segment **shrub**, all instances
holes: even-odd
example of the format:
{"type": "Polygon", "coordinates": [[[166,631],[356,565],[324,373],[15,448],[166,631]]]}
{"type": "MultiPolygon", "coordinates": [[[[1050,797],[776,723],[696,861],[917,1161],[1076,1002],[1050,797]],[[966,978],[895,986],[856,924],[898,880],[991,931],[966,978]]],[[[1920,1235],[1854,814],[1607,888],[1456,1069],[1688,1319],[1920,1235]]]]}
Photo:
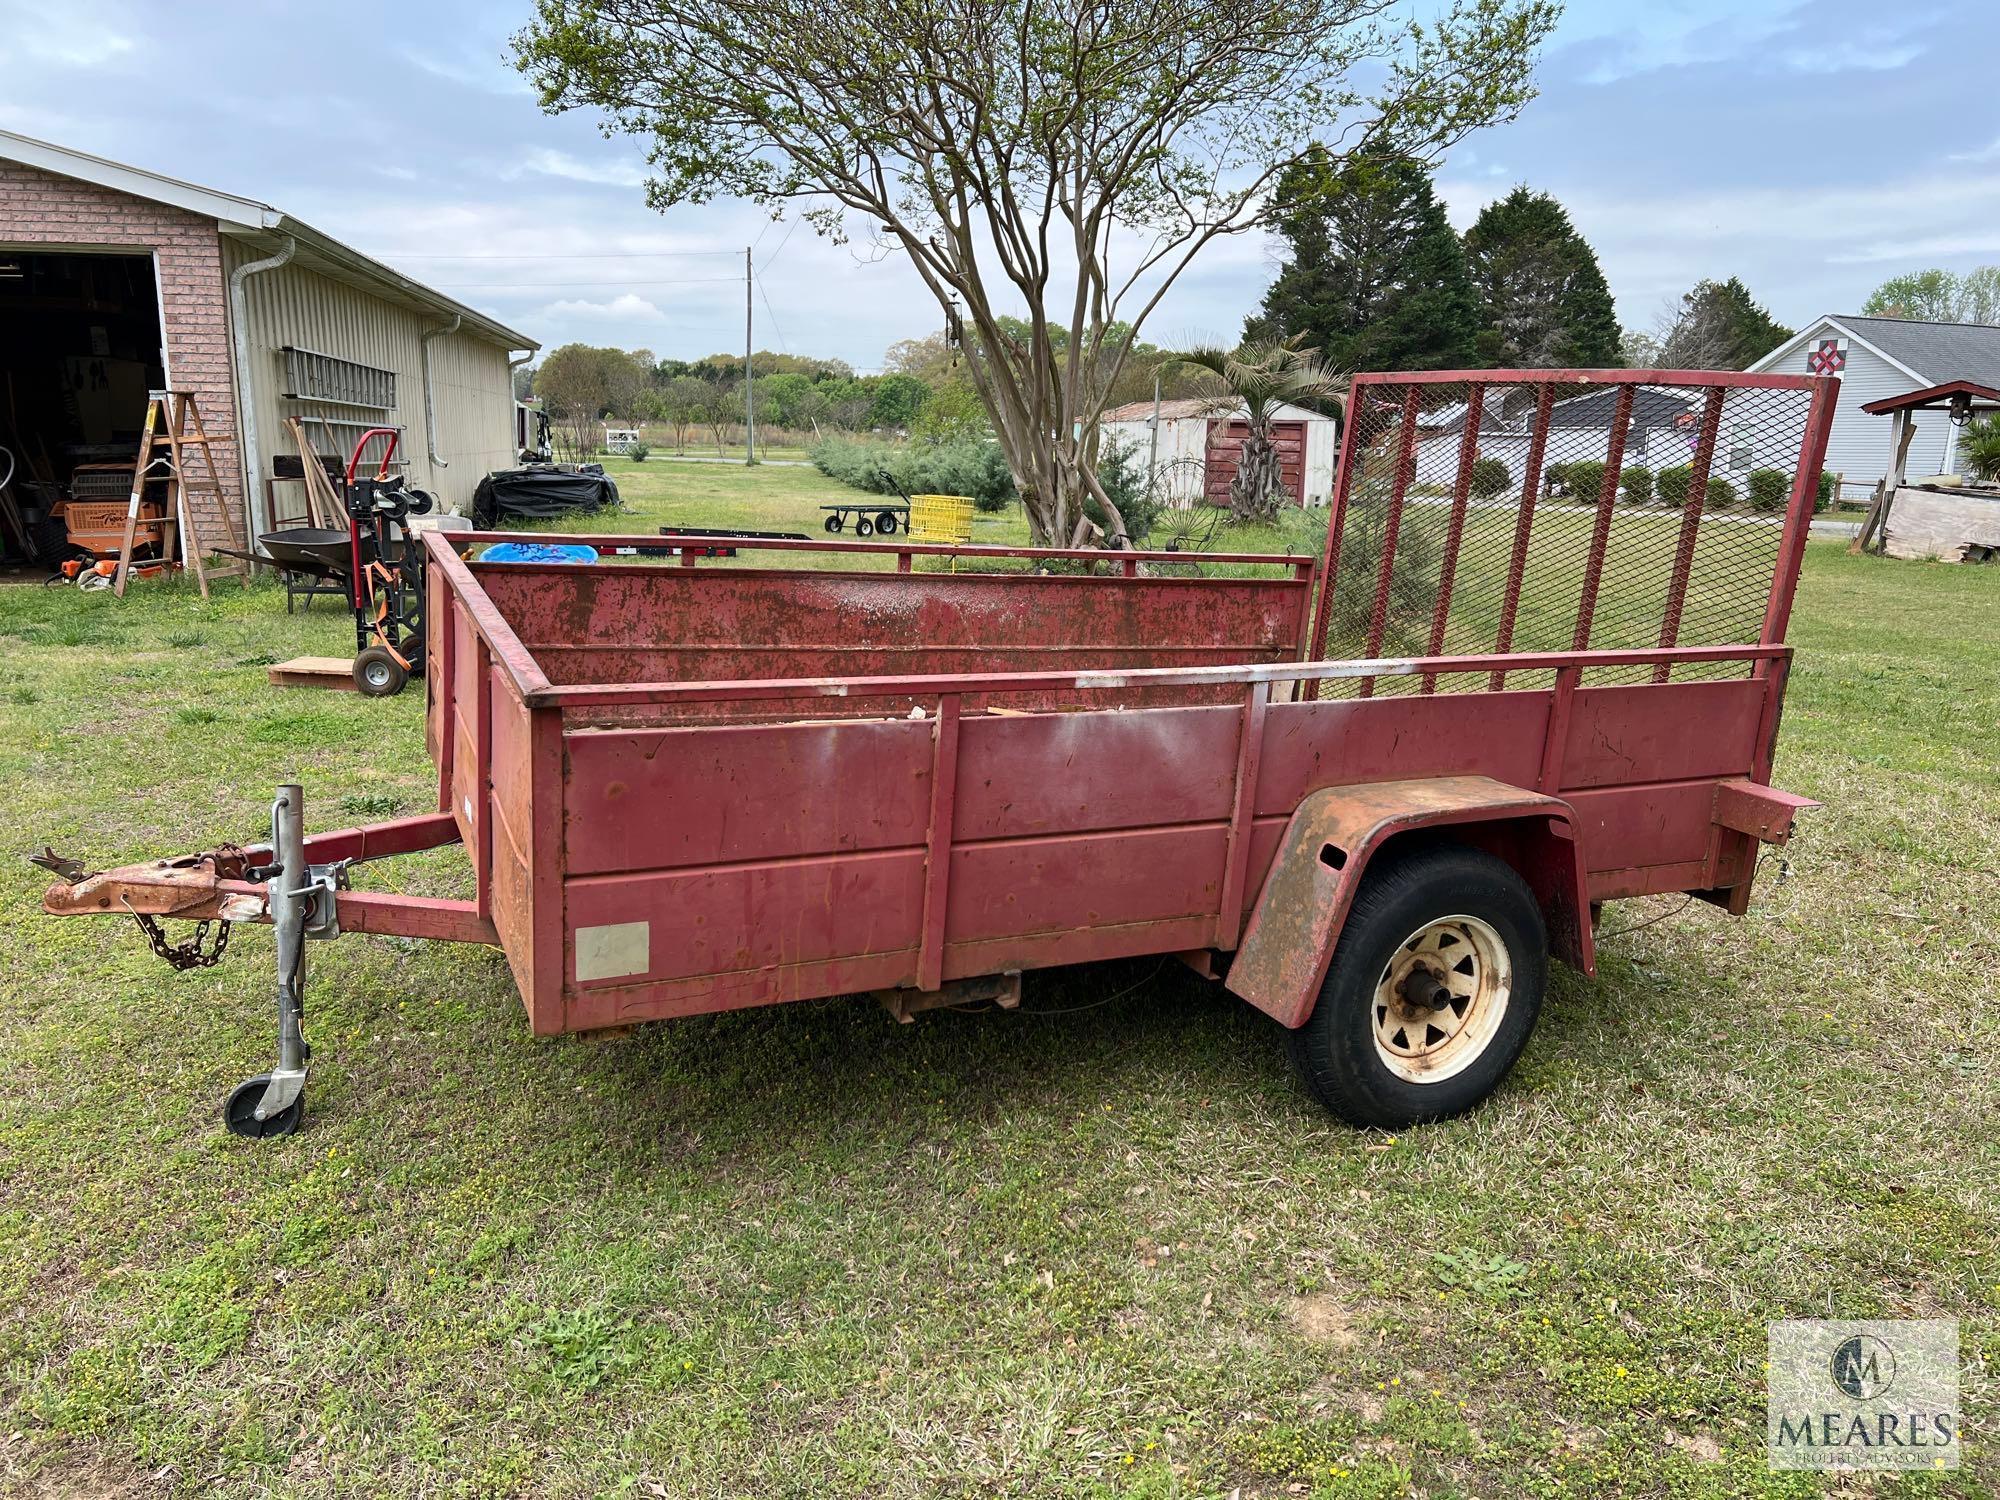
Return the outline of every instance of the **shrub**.
{"type": "Polygon", "coordinates": [[[1654,478],[1652,471],[1644,466],[1632,466],[1622,469],[1620,480],[1621,486],[1626,502],[1632,504],[1644,504],[1653,500],[1654,478]]]}
{"type": "Polygon", "coordinates": [[[1676,508],[1684,507],[1692,477],[1692,468],[1686,465],[1677,465],[1662,468],[1656,473],[1655,482],[1659,499],[1667,505],[1676,508]]]}
{"type": "Polygon", "coordinates": [[[871,493],[892,494],[899,487],[908,494],[944,494],[969,496],[981,511],[999,511],[1016,498],[1012,476],[997,443],[980,440],[900,444],[871,439],[829,438],[812,447],[811,460],[822,473],[840,482],[871,493]]]}
{"type": "Polygon", "coordinates": [[[1790,477],[1784,470],[1765,467],[1752,470],[1748,476],[1747,487],[1751,509],[1761,512],[1778,512],[1785,508],[1789,497],[1790,477]]]}
{"type": "MultiPolygon", "coordinates": [[[[1360,657],[1367,653],[1387,528],[1387,486],[1378,482],[1365,487],[1350,500],[1328,617],[1327,651],[1330,656],[1360,657]]],[[[1387,656],[1412,655],[1424,650],[1435,611],[1442,528],[1448,523],[1446,508],[1424,506],[1405,513],[1390,570],[1390,588],[1378,652],[1387,656]]]]}
{"type": "Polygon", "coordinates": [[[1740,497],[1737,488],[1725,479],[1718,477],[1711,477],[1708,482],[1706,492],[1705,511],[1727,510],[1734,507],[1740,497]]]}
{"type": "Polygon", "coordinates": [[[1823,512],[1829,508],[1837,497],[1838,479],[1834,472],[1822,470],[1819,476],[1814,505],[1814,513],[1823,512]]]}
{"type": "Polygon", "coordinates": [[[1960,437],[1959,450],[1964,466],[1973,478],[1988,482],[2000,481],[2000,413],[1982,417],[1967,424],[1960,437]]]}
{"type": "Polygon", "coordinates": [[[630,445],[627,450],[627,456],[634,462],[645,462],[650,452],[650,447],[642,442],[637,442],[630,445]]]}
{"type": "MultiPolygon", "coordinates": [[[[1099,481],[1125,521],[1127,533],[1134,543],[1142,542],[1150,533],[1164,506],[1149,486],[1145,460],[1139,454],[1136,444],[1115,438],[1105,444],[1100,453],[1098,468],[1099,481]]],[[[1085,501],[1086,513],[1101,527],[1107,527],[1107,519],[1101,506],[1091,497],[1085,501]]]]}
{"type": "Polygon", "coordinates": [[[1601,494],[1607,467],[1604,461],[1586,460],[1565,464],[1565,483],[1569,494],[1578,503],[1595,505],[1601,494]]]}
{"type": "Polygon", "coordinates": [[[1469,477],[1470,494],[1477,499],[1490,499],[1506,492],[1512,485],[1512,474],[1507,464],[1499,458],[1479,457],[1473,461],[1469,477]]]}

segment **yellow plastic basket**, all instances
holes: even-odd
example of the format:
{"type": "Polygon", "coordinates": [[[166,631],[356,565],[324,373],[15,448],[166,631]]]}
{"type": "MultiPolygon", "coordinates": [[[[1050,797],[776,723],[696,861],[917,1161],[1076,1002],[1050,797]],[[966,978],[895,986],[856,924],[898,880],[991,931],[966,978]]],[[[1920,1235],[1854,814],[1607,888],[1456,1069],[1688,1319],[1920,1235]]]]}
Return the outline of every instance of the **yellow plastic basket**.
{"type": "Polygon", "coordinates": [[[910,531],[914,541],[935,544],[968,544],[972,539],[973,502],[966,496],[922,494],[911,496],[910,531]]]}

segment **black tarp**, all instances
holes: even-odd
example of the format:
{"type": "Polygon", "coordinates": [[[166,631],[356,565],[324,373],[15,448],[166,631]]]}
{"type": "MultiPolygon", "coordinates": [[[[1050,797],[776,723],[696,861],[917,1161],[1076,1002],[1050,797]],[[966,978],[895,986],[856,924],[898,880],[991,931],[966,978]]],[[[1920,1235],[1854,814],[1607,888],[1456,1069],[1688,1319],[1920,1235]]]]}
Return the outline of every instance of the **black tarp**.
{"type": "Polygon", "coordinates": [[[473,523],[481,531],[525,520],[543,520],[575,512],[589,512],[620,504],[616,484],[603,474],[545,467],[490,472],[479,484],[474,496],[473,523]]]}

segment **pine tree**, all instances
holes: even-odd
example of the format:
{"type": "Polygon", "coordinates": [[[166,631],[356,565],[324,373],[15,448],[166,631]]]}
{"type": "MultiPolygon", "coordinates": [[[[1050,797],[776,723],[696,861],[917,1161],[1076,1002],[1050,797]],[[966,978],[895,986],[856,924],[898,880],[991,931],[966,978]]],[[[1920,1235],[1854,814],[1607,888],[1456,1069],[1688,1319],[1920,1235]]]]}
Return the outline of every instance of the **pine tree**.
{"type": "Polygon", "coordinates": [[[1620,332],[1613,299],[1596,257],[1556,199],[1521,186],[1484,209],[1463,240],[1469,275],[1482,311],[1478,347],[1481,365],[1534,368],[1594,368],[1620,365],[1620,332]]]}
{"type": "Polygon", "coordinates": [[[1302,339],[1342,372],[1457,368],[1473,361],[1479,313],[1460,246],[1422,164],[1406,160],[1339,159],[1317,150],[1281,176],[1274,199],[1273,226],[1290,251],[1265,299],[1262,314],[1248,321],[1246,340],[1302,339]]]}

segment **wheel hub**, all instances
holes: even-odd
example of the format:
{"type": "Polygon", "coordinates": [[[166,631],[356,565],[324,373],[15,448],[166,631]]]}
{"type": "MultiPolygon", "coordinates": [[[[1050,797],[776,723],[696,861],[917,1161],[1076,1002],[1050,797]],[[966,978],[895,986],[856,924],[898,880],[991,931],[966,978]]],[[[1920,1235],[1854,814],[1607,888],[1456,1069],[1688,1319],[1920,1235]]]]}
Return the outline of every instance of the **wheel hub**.
{"type": "Polygon", "coordinates": [[[1383,1063],[1398,1076],[1413,1082],[1436,1082],[1456,1074],[1476,1059],[1494,1038],[1511,994],[1512,966],[1503,940],[1491,925],[1476,917],[1458,914],[1428,924],[1405,939],[1385,967],[1378,982],[1372,1008],[1376,1049],[1383,1063]]]}

